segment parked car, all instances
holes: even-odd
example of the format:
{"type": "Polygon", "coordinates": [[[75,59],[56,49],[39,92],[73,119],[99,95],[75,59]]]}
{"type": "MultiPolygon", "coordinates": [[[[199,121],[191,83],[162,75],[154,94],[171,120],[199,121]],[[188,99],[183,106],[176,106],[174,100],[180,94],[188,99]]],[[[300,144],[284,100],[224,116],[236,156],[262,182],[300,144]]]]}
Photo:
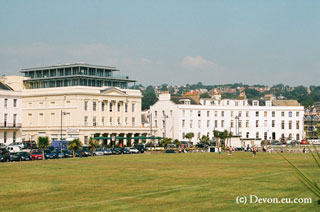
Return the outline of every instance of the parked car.
{"type": "Polygon", "coordinates": [[[10,153],[16,153],[21,151],[21,148],[18,146],[8,146],[7,149],[10,153]]]}
{"type": "Polygon", "coordinates": [[[104,150],[102,148],[98,148],[94,150],[93,153],[94,156],[103,156],[104,154],[104,150]]]}
{"type": "Polygon", "coordinates": [[[10,144],[9,143],[8,147],[12,147],[17,146],[21,148],[21,149],[25,147],[23,143],[21,142],[14,142],[10,144]]]}
{"type": "Polygon", "coordinates": [[[131,153],[129,148],[125,147],[124,147],[120,148],[121,155],[122,154],[130,154],[131,153]]]}
{"type": "Polygon", "coordinates": [[[31,154],[27,152],[21,152],[19,153],[21,157],[21,160],[26,161],[32,160],[31,154]]]}
{"type": "Polygon", "coordinates": [[[82,157],[86,157],[91,156],[91,152],[87,149],[85,149],[81,151],[81,153],[82,157]]]}
{"type": "Polygon", "coordinates": [[[33,151],[32,153],[31,151],[31,156],[33,160],[42,160],[43,158],[42,152],[40,151],[33,151]]]}
{"type": "Polygon", "coordinates": [[[45,160],[46,159],[55,159],[56,157],[56,153],[49,150],[45,150],[44,153],[45,160]]]}
{"type": "Polygon", "coordinates": [[[104,148],[103,151],[104,151],[104,155],[112,155],[112,150],[107,148],[104,148]]]}
{"type": "Polygon", "coordinates": [[[20,155],[21,154],[17,152],[15,153],[11,153],[10,155],[10,159],[8,160],[13,161],[22,161],[22,159],[20,155]]]}
{"type": "Polygon", "coordinates": [[[129,149],[130,153],[137,154],[139,153],[139,150],[134,147],[132,147],[129,149]]]}
{"type": "Polygon", "coordinates": [[[63,153],[65,158],[69,158],[73,157],[73,152],[70,150],[62,150],[63,153]]]}
{"type": "Polygon", "coordinates": [[[4,158],[2,154],[0,154],[0,162],[4,162],[4,158]]]}
{"type": "Polygon", "coordinates": [[[2,148],[4,147],[0,148],[0,154],[4,155],[7,151],[8,152],[7,148],[2,148]]]}
{"type": "Polygon", "coordinates": [[[175,150],[171,149],[168,149],[164,152],[167,153],[176,153],[175,150]]]}
{"type": "Polygon", "coordinates": [[[139,150],[140,153],[145,153],[143,152],[147,150],[147,147],[146,149],[144,144],[138,144],[134,146],[135,148],[139,150]]]}
{"type": "Polygon", "coordinates": [[[283,144],[279,141],[276,140],[272,142],[271,145],[281,145],[283,144]]]}
{"type": "Polygon", "coordinates": [[[112,148],[112,154],[121,154],[121,152],[119,148],[112,148]]]}

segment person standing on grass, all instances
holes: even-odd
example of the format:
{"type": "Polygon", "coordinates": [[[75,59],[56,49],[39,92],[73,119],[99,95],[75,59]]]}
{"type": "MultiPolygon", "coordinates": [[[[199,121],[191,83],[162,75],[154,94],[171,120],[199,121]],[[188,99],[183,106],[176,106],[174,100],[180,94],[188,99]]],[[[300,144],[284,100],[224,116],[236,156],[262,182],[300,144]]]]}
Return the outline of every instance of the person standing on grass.
{"type": "Polygon", "coordinates": [[[228,155],[232,156],[232,147],[230,145],[229,150],[229,154],[228,155]]]}
{"type": "Polygon", "coordinates": [[[222,158],[222,149],[220,145],[218,149],[219,157],[222,158]]]}
{"type": "Polygon", "coordinates": [[[256,149],[254,145],[252,148],[253,155],[251,156],[254,157],[256,156],[256,149]]]}

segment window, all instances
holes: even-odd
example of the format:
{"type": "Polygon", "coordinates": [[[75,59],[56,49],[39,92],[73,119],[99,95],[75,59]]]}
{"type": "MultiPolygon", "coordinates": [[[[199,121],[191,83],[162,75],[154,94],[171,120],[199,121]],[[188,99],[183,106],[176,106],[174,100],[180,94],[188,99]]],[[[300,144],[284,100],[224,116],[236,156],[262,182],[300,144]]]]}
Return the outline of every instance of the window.
{"type": "Polygon", "coordinates": [[[128,123],[128,117],[125,117],[125,125],[129,124],[128,123]]]}
{"type": "Polygon", "coordinates": [[[193,126],[193,120],[190,120],[190,128],[194,127],[193,126]]]}
{"type": "Polygon", "coordinates": [[[185,125],[185,120],[182,120],[182,126],[184,129],[185,125]]]}
{"type": "Polygon", "coordinates": [[[125,103],[125,112],[128,112],[128,103],[125,103]]]}
{"type": "Polygon", "coordinates": [[[118,117],[117,120],[118,125],[121,125],[120,117],[118,117]]]}
{"type": "Polygon", "coordinates": [[[4,125],[6,128],[7,124],[7,120],[8,114],[4,114],[4,125]]]}
{"type": "Polygon", "coordinates": [[[88,136],[84,136],[84,144],[87,145],[88,143],[88,136]]]}
{"type": "Polygon", "coordinates": [[[217,111],[214,111],[214,116],[217,117],[217,111]]]}
{"type": "Polygon", "coordinates": [[[272,111],[272,117],[275,117],[275,111],[272,111]]]}
{"type": "Polygon", "coordinates": [[[235,103],[235,106],[238,106],[239,104],[237,100],[235,103]]]}
{"type": "Polygon", "coordinates": [[[264,140],[267,140],[267,132],[264,132],[264,140]]]}
{"type": "Polygon", "coordinates": [[[292,117],[292,112],[291,111],[288,113],[289,117],[292,117]]]}
{"type": "Polygon", "coordinates": [[[105,102],[103,100],[101,103],[101,111],[104,111],[105,107],[105,102]]]}
{"type": "Polygon", "coordinates": [[[16,140],[16,131],[14,131],[13,134],[13,141],[15,144],[16,140]]]}
{"type": "Polygon", "coordinates": [[[155,111],[155,117],[157,117],[157,111],[155,111]]]}
{"type": "Polygon", "coordinates": [[[224,120],[221,120],[221,126],[223,129],[224,125],[224,120]]]}
{"type": "Polygon", "coordinates": [[[113,108],[112,110],[113,105],[111,101],[109,104],[109,111],[112,112],[113,108]]]}
{"type": "Polygon", "coordinates": [[[93,116],[93,126],[96,126],[96,116],[93,116]]]}
{"type": "Polygon", "coordinates": [[[264,120],[264,127],[267,127],[267,120],[264,120]]]}
{"type": "Polygon", "coordinates": [[[135,103],[132,103],[132,112],[135,112],[135,103]]]}
{"type": "Polygon", "coordinates": [[[246,133],[246,138],[249,138],[249,132],[246,133]]]}
{"type": "Polygon", "coordinates": [[[110,125],[112,125],[113,119],[112,121],[112,117],[109,118],[110,125]]]}
{"type": "Polygon", "coordinates": [[[246,117],[249,117],[249,111],[246,111],[246,117]]]}
{"type": "Polygon", "coordinates": [[[88,101],[85,101],[84,104],[84,110],[87,111],[88,109],[88,101]]]}
{"type": "Polygon", "coordinates": [[[135,117],[133,117],[132,120],[132,126],[135,126],[135,117]]]}
{"type": "Polygon", "coordinates": [[[272,127],[275,127],[275,120],[272,120],[272,127]]]}
{"type": "Polygon", "coordinates": [[[285,122],[283,121],[281,121],[281,129],[284,129],[285,127],[285,122]]]}
{"type": "Polygon", "coordinates": [[[292,121],[289,121],[289,129],[292,129],[292,121]]]}
{"type": "Polygon", "coordinates": [[[242,128],[242,121],[240,119],[238,122],[238,127],[241,128],[242,128]]]}
{"type": "Polygon", "coordinates": [[[13,127],[16,127],[16,124],[17,114],[13,114],[13,127]]]}
{"type": "Polygon", "coordinates": [[[246,128],[249,128],[249,121],[247,119],[246,124],[246,128]]]}
{"type": "Polygon", "coordinates": [[[215,126],[213,127],[217,128],[218,126],[218,122],[219,121],[215,120],[215,126]]]}
{"type": "Polygon", "coordinates": [[[87,126],[88,126],[88,116],[85,116],[84,119],[84,125],[87,126]]]}
{"type": "Polygon", "coordinates": [[[155,127],[159,126],[157,124],[157,120],[155,120],[155,127]]]}
{"type": "Polygon", "coordinates": [[[256,111],[256,117],[259,117],[259,111],[256,111]]]}
{"type": "Polygon", "coordinates": [[[8,99],[4,99],[4,107],[7,107],[8,103],[8,99]]]}
{"type": "Polygon", "coordinates": [[[259,132],[256,132],[256,139],[259,139],[259,132]]]}
{"type": "Polygon", "coordinates": [[[103,127],[104,125],[104,123],[105,117],[102,117],[101,120],[103,127]]]}
{"type": "Polygon", "coordinates": [[[238,117],[241,117],[242,116],[242,112],[240,111],[239,110],[238,117]]]}
{"type": "Polygon", "coordinates": [[[120,112],[121,110],[121,104],[119,103],[117,103],[117,111],[120,112]]]}
{"type": "Polygon", "coordinates": [[[264,117],[267,117],[267,111],[264,111],[264,117]]]}
{"type": "Polygon", "coordinates": [[[299,112],[296,112],[296,117],[299,117],[299,112]]]}
{"type": "Polygon", "coordinates": [[[296,135],[296,140],[300,141],[298,140],[300,140],[300,136],[298,132],[296,135]]]}
{"type": "Polygon", "coordinates": [[[14,99],[13,102],[13,107],[17,107],[17,99],[14,99]]]}
{"type": "Polygon", "coordinates": [[[221,117],[224,117],[224,111],[221,111],[221,117]]]}
{"type": "Polygon", "coordinates": [[[281,112],[281,116],[284,117],[285,115],[285,113],[283,112],[281,112]]]}
{"type": "Polygon", "coordinates": [[[201,120],[198,120],[198,128],[201,128],[201,120]]]}
{"type": "Polygon", "coordinates": [[[207,120],[207,128],[211,127],[210,126],[210,120],[207,120]]]}
{"type": "Polygon", "coordinates": [[[259,120],[256,120],[256,127],[259,127],[259,120]]]}
{"type": "Polygon", "coordinates": [[[230,103],[229,99],[227,102],[227,105],[231,104],[230,103]]]}
{"type": "Polygon", "coordinates": [[[198,117],[201,117],[201,111],[198,111],[198,117]]]}
{"type": "Polygon", "coordinates": [[[296,121],[296,129],[297,129],[301,128],[298,126],[300,125],[299,121],[296,121]]]}
{"type": "Polygon", "coordinates": [[[207,117],[210,117],[210,111],[207,111],[207,117]]]}
{"type": "Polygon", "coordinates": [[[93,111],[96,111],[97,102],[94,101],[93,104],[93,111]]]}
{"type": "Polygon", "coordinates": [[[230,111],[232,112],[230,114],[232,118],[234,115],[234,111],[230,111]]]}
{"type": "Polygon", "coordinates": [[[235,127],[234,126],[234,122],[235,121],[231,120],[230,125],[231,128],[235,127]]]}
{"type": "Polygon", "coordinates": [[[5,144],[7,141],[7,133],[8,132],[4,131],[4,135],[3,138],[5,144]]]}

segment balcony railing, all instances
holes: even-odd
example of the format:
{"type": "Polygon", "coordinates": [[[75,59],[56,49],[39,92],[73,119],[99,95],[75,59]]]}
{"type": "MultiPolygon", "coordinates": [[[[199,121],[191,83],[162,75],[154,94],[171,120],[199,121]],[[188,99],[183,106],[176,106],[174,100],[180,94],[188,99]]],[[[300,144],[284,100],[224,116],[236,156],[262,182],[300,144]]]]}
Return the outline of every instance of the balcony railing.
{"type": "Polygon", "coordinates": [[[0,128],[21,128],[22,124],[20,123],[0,123],[0,128]]]}

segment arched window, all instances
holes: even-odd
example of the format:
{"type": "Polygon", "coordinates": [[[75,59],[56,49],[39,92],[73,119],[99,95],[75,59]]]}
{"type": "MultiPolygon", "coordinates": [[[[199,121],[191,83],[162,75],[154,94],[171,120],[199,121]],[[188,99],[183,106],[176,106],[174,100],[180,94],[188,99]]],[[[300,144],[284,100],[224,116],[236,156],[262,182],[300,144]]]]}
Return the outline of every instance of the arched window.
{"type": "Polygon", "coordinates": [[[256,132],[256,139],[259,139],[259,132],[256,132]]]}
{"type": "Polygon", "coordinates": [[[264,132],[264,140],[267,140],[267,132],[264,132]]]}
{"type": "Polygon", "coordinates": [[[182,133],[182,138],[185,139],[185,132],[182,133]]]}
{"type": "Polygon", "coordinates": [[[290,132],[289,136],[289,140],[293,139],[292,138],[292,134],[290,132]]]}
{"type": "Polygon", "coordinates": [[[298,140],[300,140],[300,136],[298,132],[296,135],[296,140],[300,141],[298,140]]]}
{"type": "Polygon", "coordinates": [[[249,132],[246,133],[246,138],[249,138],[249,132]]]}

